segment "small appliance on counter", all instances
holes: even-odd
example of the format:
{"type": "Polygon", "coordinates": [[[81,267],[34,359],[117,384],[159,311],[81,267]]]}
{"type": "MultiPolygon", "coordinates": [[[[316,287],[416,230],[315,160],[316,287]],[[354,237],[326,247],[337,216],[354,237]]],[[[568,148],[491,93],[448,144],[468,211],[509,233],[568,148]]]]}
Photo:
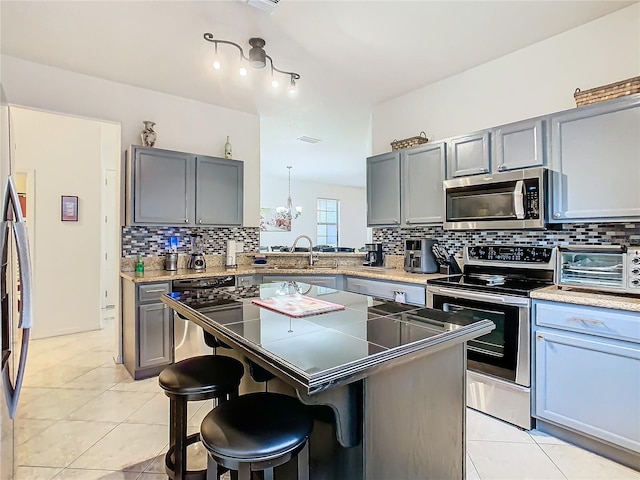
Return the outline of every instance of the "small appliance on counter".
{"type": "Polygon", "coordinates": [[[382,243],[372,243],[370,244],[365,244],[366,253],[365,254],[365,261],[362,266],[383,266],[383,262],[382,243]]]}
{"type": "Polygon", "coordinates": [[[174,236],[169,238],[169,251],[165,257],[165,271],[176,271],[178,268],[178,255],[177,251],[178,241],[178,237],[174,236]]]}
{"type": "Polygon", "coordinates": [[[600,246],[590,245],[558,246],[555,284],[559,287],[570,287],[619,293],[640,294],[640,246],[627,247],[623,245],[600,246]]]}
{"type": "Polygon", "coordinates": [[[187,267],[190,269],[196,270],[198,271],[206,269],[206,264],[203,252],[203,243],[202,236],[198,234],[191,234],[191,255],[189,259],[187,267]]]}
{"type": "Polygon", "coordinates": [[[178,268],[178,254],[176,253],[171,252],[166,254],[165,261],[165,270],[168,271],[176,271],[178,268]]]}
{"type": "Polygon", "coordinates": [[[433,247],[438,244],[436,240],[426,239],[411,239],[405,240],[405,249],[404,270],[413,273],[435,273],[439,271],[439,265],[434,254],[433,247]]]}
{"type": "Polygon", "coordinates": [[[227,240],[227,251],[226,260],[225,264],[226,268],[237,268],[237,253],[242,253],[244,246],[244,242],[241,242],[233,240],[227,240]]]}

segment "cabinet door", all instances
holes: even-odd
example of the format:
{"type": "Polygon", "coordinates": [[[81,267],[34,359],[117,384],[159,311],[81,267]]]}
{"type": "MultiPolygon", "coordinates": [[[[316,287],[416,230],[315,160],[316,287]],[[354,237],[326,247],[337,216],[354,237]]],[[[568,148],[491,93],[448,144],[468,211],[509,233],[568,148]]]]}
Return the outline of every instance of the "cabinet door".
{"type": "Polygon", "coordinates": [[[444,196],[442,183],[445,179],[446,157],[446,144],[442,142],[408,150],[401,153],[401,160],[402,180],[401,184],[403,220],[403,224],[418,224],[443,223],[443,208],[444,196]]]}
{"type": "Polygon", "coordinates": [[[242,226],[243,217],[243,162],[233,160],[211,157],[197,156],[196,161],[196,225],[242,226]]]}
{"type": "Polygon", "coordinates": [[[545,123],[543,119],[532,119],[498,127],[493,131],[492,138],[494,143],[493,150],[493,171],[503,171],[541,166],[545,163],[545,154],[544,129],[545,123]]]}
{"type": "Polygon", "coordinates": [[[488,173],[490,165],[490,131],[485,131],[469,135],[452,139],[448,141],[449,147],[449,178],[454,177],[488,173]]]}
{"type": "Polygon", "coordinates": [[[367,226],[400,225],[400,156],[399,152],[392,152],[367,158],[367,226]]]}
{"type": "Polygon", "coordinates": [[[640,350],[637,344],[604,340],[577,334],[558,334],[548,329],[538,329],[536,333],[536,375],[535,416],[632,450],[640,453],[640,350]]]}
{"type": "Polygon", "coordinates": [[[139,306],[138,330],[138,359],[140,368],[169,364],[173,361],[173,333],[171,317],[172,310],[163,303],[155,303],[139,306]]]}
{"type": "Polygon", "coordinates": [[[640,94],[632,98],[598,104],[551,116],[551,167],[554,171],[552,179],[552,221],[563,222],[570,220],[609,220],[619,218],[640,218],[640,94]]]}
{"type": "Polygon", "coordinates": [[[130,197],[127,203],[133,215],[129,217],[129,224],[156,224],[179,225],[194,223],[193,208],[193,158],[190,154],[145,147],[132,147],[129,155],[131,164],[129,170],[130,197]]]}

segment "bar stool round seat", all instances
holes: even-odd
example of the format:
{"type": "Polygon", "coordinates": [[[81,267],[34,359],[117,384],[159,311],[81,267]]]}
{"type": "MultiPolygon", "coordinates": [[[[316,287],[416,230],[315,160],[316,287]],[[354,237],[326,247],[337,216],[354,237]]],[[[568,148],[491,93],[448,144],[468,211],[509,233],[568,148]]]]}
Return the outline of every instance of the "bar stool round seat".
{"type": "Polygon", "coordinates": [[[273,468],[285,463],[298,455],[298,479],[308,479],[308,439],[313,429],[313,419],[307,407],[294,397],[275,393],[260,392],[242,395],[216,407],[203,419],[200,430],[201,440],[209,455],[209,468],[210,472],[208,480],[217,478],[217,466],[239,471],[239,480],[249,480],[252,471],[265,471],[265,479],[273,478],[273,468]]]}
{"type": "Polygon", "coordinates": [[[165,457],[165,469],[167,474],[171,479],[180,480],[187,480],[206,479],[207,470],[187,470],[187,459],[186,452],[187,446],[196,443],[200,440],[198,433],[187,436],[187,402],[214,399],[221,405],[229,399],[238,396],[238,389],[244,370],[242,363],[232,358],[218,355],[202,355],[180,361],[166,368],[160,373],[158,381],[161,387],[170,400],[170,406],[169,435],[170,447],[165,457]]]}

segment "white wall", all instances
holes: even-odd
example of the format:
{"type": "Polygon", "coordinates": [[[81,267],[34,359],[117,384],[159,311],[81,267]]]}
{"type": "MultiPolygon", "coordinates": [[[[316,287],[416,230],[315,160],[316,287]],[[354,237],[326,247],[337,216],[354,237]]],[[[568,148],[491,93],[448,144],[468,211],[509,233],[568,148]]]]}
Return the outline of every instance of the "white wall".
{"type": "Polygon", "coordinates": [[[9,103],[97,119],[119,122],[122,127],[121,148],[122,152],[131,144],[140,144],[140,133],[143,127],[142,120],[151,120],[157,123],[154,129],[157,133],[156,147],[223,157],[226,135],[230,136],[234,158],[245,161],[244,202],[244,226],[259,226],[260,156],[260,128],[258,116],[232,110],[188,99],[79,74],[3,55],[1,61],[1,79],[9,103]]]}
{"type": "MultiPolygon", "coordinates": [[[[364,188],[348,187],[308,182],[295,181],[295,172],[292,169],[291,196],[295,206],[303,206],[303,214],[298,218],[292,220],[292,230],[288,232],[260,232],[260,245],[264,246],[283,245],[291,246],[296,237],[303,234],[310,236],[316,246],[317,243],[316,232],[316,198],[327,198],[340,200],[340,215],[339,242],[340,246],[360,248],[368,241],[366,223],[366,192],[364,188]]],[[[288,179],[262,177],[261,207],[270,208],[286,205],[288,193],[288,179]]],[[[299,246],[306,247],[306,243],[301,239],[299,246]]]]}
{"type": "Polygon", "coordinates": [[[573,92],[578,87],[584,90],[631,77],[640,75],[640,4],[636,4],[516,52],[376,106],[373,112],[373,127],[372,150],[374,154],[390,151],[390,142],[397,138],[406,138],[424,130],[430,139],[439,139],[575,107],[573,92]]]}
{"type": "Polygon", "coordinates": [[[103,167],[115,169],[118,156],[103,149],[103,143],[119,139],[119,125],[23,108],[11,107],[11,130],[15,147],[14,171],[32,171],[34,190],[27,190],[27,203],[33,205],[32,214],[28,214],[27,219],[33,256],[32,260],[34,299],[34,314],[33,337],[39,338],[100,328],[100,312],[101,214],[102,192],[100,186],[103,167]],[[61,222],[61,195],[78,196],[78,222],[61,222]]]}

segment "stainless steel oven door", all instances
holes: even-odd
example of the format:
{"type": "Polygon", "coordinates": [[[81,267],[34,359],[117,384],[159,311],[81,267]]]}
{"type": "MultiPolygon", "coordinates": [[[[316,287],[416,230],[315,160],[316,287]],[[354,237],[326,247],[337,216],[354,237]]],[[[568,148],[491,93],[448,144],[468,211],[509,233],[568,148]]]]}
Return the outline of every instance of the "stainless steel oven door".
{"type": "Polygon", "coordinates": [[[496,329],[490,333],[467,343],[468,361],[468,370],[482,373],[526,387],[530,387],[530,299],[528,298],[427,285],[427,307],[445,311],[457,311],[481,319],[488,319],[496,323],[496,329]]]}

